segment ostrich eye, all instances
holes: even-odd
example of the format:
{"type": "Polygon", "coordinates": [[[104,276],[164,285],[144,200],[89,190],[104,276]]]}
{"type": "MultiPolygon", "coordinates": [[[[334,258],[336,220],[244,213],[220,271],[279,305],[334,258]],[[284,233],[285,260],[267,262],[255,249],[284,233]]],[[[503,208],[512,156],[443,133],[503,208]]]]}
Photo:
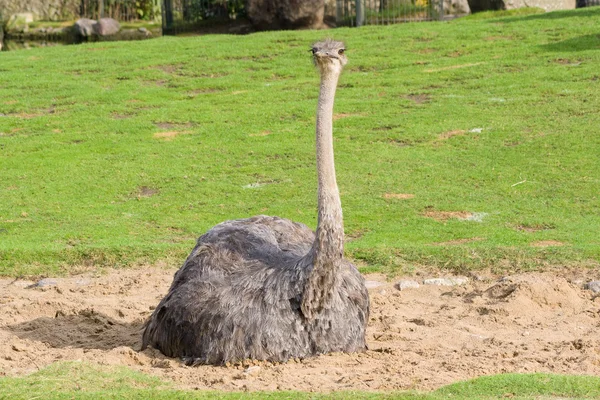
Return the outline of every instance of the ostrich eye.
{"type": "Polygon", "coordinates": [[[340,49],[338,52],[339,55],[343,55],[345,51],[345,49],[340,49]]]}

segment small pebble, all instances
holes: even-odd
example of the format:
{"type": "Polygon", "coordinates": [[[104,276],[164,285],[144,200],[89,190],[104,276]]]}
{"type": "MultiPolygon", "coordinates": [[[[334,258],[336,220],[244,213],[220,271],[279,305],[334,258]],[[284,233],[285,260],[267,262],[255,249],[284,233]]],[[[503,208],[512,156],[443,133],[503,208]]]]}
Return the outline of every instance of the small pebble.
{"type": "Polygon", "coordinates": [[[464,277],[454,277],[450,278],[437,278],[425,279],[423,282],[424,285],[451,286],[461,285],[468,282],[468,278],[464,277]]]}
{"type": "Polygon", "coordinates": [[[367,289],[372,289],[383,285],[386,284],[381,282],[375,281],[365,281],[365,285],[367,289]]]}
{"type": "Polygon", "coordinates": [[[397,282],[394,285],[395,288],[402,291],[403,290],[411,288],[419,288],[420,286],[418,282],[413,280],[401,280],[397,282]]]}
{"type": "Polygon", "coordinates": [[[26,287],[28,289],[39,287],[45,287],[54,286],[58,284],[58,281],[55,279],[49,278],[45,278],[33,284],[26,287]]]}
{"type": "Polygon", "coordinates": [[[596,293],[600,293],[600,281],[590,281],[585,285],[585,289],[591,290],[592,292],[596,293]]]}
{"type": "Polygon", "coordinates": [[[86,278],[81,278],[76,280],[75,279],[75,284],[79,286],[85,286],[90,284],[91,282],[91,280],[86,278]]]}

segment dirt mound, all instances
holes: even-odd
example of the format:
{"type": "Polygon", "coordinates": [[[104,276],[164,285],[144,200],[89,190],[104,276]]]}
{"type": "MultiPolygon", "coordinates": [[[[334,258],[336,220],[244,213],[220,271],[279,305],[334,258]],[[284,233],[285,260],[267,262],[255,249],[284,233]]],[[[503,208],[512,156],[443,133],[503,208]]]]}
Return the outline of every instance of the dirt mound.
{"type": "Polygon", "coordinates": [[[532,274],[504,278],[483,292],[474,292],[469,295],[471,302],[480,304],[477,310],[482,314],[496,314],[516,318],[536,319],[540,317],[546,318],[546,314],[552,314],[559,310],[575,315],[581,313],[586,307],[585,294],[573,287],[565,278],[547,275],[532,274]],[[482,297],[478,302],[477,296],[482,297]]]}
{"type": "Polygon", "coordinates": [[[596,333],[600,324],[600,299],[577,284],[577,272],[570,271],[563,276],[549,273],[531,273],[472,282],[463,285],[448,287],[429,285],[399,291],[377,274],[368,279],[383,281],[371,289],[372,313],[367,331],[369,350],[359,354],[332,354],[280,364],[248,362],[226,367],[188,367],[178,360],[167,358],[154,349],[139,352],[142,325],[170,285],[174,271],[149,269],[111,271],[105,275],[89,275],[63,279],[48,279],[38,282],[0,280],[0,375],[21,375],[33,372],[55,361],[81,360],[110,365],[123,365],[173,381],[181,387],[222,390],[286,390],[323,391],[349,389],[365,390],[430,389],[459,380],[502,372],[542,372],[600,374],[600,339],[596,333]]]}

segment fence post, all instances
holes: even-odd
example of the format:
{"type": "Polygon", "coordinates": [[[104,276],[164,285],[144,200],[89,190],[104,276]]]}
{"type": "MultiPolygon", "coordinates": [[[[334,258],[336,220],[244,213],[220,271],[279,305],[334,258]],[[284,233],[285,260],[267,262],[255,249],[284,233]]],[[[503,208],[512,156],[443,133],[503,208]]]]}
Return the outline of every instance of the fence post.
{"type": "Polygon", "coordinates": [[[162,21],[163,33],[171,34],[172,32],[173,25],[172,0],[163,0],[162,7],[162,21]]]}
{"type": "Polygon", "coordinates": [[[359,27],[363,25],[364,23],[364,10],[362,2],[362,0],[356,0],[356,7],[355,5],[356,13],[356,26],[359,27]]]}

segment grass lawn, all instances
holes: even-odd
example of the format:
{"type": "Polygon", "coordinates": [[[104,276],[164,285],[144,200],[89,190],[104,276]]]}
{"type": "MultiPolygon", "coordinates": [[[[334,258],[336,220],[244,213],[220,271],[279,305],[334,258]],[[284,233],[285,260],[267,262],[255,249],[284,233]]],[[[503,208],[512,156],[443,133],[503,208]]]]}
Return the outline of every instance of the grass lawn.
{"type": "Polygon", "coordinates": [[[511,374],[483,377],[446,386],[431,392],[392,392],[388,393],[366,392],[343,392],[329,393],[275,392],[230,393],[203,391],[186,391],[173,389],[171,384],[124,367],[107,367],[78,362],[63,362],[54,364],[38,372],[23,378],[0,378],[0,398],[21,399],[152,399],[266,399],[274,400],[293,399],[338,399],[343,400],[368,399],[430,400],[453,399],[477,400],[494,399],[535,399],[539,400],[566,399],[600,399],[600,378],[587,376],[569,376],[546,374],[511,374]]]}
{"type": "Polygon", "coordinates": [[[334,129],[338,178],[344,208],[348,255],[359,262],[364,271],[407,272],[425,265],[460,272],[482,268],[508,270],[560,266],[598,266],[600,261],[600,96],[600,7],[543,14],[497,16],[489,13],[452,21],[317,31],[270,32],[241,36],[166,37],[140,42],[108,42],[9,52],[0,55],[0,275],[56,275],[90,268],[152,264],[179,266],[200,234],[220,221],[262,214],[277,215],[316,226],[316,177],[314,163],[314,119],[319,82],[308,52],[311,42],[329,35],[347,42],[349,63],[341,79],[336,104],[334,129]]]}

